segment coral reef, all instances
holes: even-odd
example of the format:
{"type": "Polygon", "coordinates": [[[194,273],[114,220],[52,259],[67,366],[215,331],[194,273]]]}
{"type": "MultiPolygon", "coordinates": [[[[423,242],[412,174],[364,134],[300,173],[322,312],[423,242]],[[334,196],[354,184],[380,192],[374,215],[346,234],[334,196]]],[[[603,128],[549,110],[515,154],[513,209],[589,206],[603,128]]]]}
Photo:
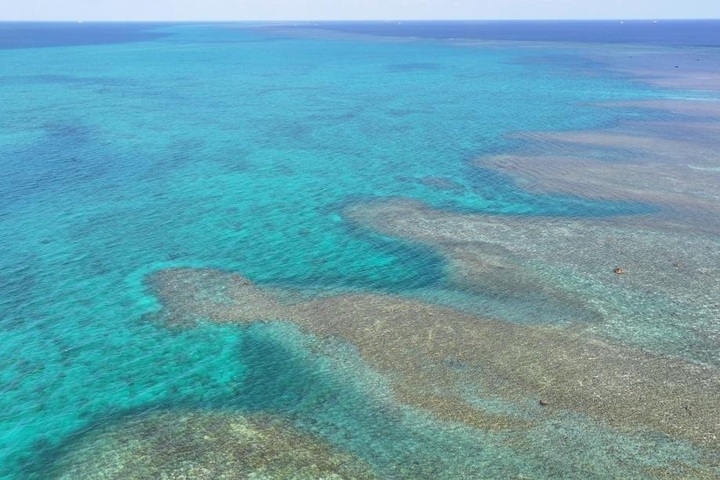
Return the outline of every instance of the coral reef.
{"type": "Polygon", "coordinates": [[[429,410],[439,418],[463,423],[485,429],[519,427],[517,420],[490,414],[467,398],[468,387],[480,389],[507,400],[521,403],[529,398],[542,399],[546,404],[539,415],[549,415],[561,411],[571,411],[597,418],[620,429],[651,429],[707,447],[717,448],[720,412],[717,399],[720,394],[720,378],[715,370],[670,357],[653,354],[586,336],[582,330],[549,326],[523,326],[487,319],[434,305],[383,295],[346,295],[316,299],[293,304],[281,302],[237,274],[203,269],[171,269],[158,272],[148,280],[164,306],[163,317],[169,324],[186,325],[197,320],[246,323],[262,320],[284,320],[296,323],[305,331],[320,337],[334,337],[344,339],[356,347],[365,361],[390,379],[397,396],[403,403],[429,410]]]}
{"type": "Polygon", "coordinates": [[[52,476],[61,479],[93,478],[98,479],[146,479],[153,478],[176,479],[281,479],[294,480],[317,479],[330,480],[375,478],[369,467],[350,455],[338,452],[324,442],[297,430],[279,419],[264,415],[245,416],[228,413],[178,412],[163,412],[128,420],[112,426],[104,427],[84,437],[58,461],[52,476]]]}

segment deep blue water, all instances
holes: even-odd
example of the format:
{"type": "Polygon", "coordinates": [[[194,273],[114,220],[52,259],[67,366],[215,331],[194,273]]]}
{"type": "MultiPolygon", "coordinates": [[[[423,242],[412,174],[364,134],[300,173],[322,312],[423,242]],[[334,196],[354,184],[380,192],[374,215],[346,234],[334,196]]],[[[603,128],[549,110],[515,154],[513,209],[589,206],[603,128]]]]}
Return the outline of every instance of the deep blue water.
{"type": "Polygon", "coordinates": [[[151,30],[162,25],[157,23],[113,23],[89,22],[80,24],[75,22],[70,23],[66,22],[0,22],[0,49],[33,48],[41,48],[80,45],[87,45],[121,43],[156,39],[164,35],[151,30]]]}
{"type": "MultiPolygon", "coordinates": [[[[632,20],[626,21],[612,20],[594,21],[401,21],[355,22],[318,22],[312,24],[317,28],[360,34],[441,39],[473,39],[527,41],[613,43],[658,45],[667,46],[720,46],[720,20],[632,20]]],[[[301,24],[298,28],[308,28],[301,24]]]]}
{"type": "MultiPolygon", "coordinates": [[[[433,39],[475,39],[528,41],[621,43],[669,46],[720,46],[720,20],[654,20],[550,21],[497,21],[341,21],[277,23],[267,28],[316,28],[368,35],[413,37],[433,39]]],[[[25,48],[118,43],[151,40],[164,36],[159,30],[169,23],[136,23],[86,22],[82,24],[66,22],[62,23],[44,22],[0,22],[0,48],[25,48]]]]}
{"type": "MultiPolygon", "coordinates": [[[[259,283],[309,290],[412,293],[419,289],[446,289],[443,258],[426,247],[358,228],[342,216],[346,205],[398,197],[416,199],[447,210],[495,214],[594,218],[655,213],[655,205],[530,193],[508,178],[473,165],[476,157],[522,148],[511,134],[522,131],[592,129],[659,114],[632,109],[596,107],[595,102],[663,98],[667,93],[598,67],[593,77],[582,73],[591,63],[573,48],[510,44],[486,52],[435,41],[452,37],[566,41],[644,42],[701,45],[718,45],[716,22],[678,23],[669,35],[659,26],[638,24],[645,34],[615,35],[624,28],[610,23],[443,23],[323,24],[323,28],[375,35],[401,35],[427,38],[409,43],[320,38],[309,32],[300,38],[250,25],[0,24],[0,478],[21,478],[44,469],[61,445],[83,430],[130,414],[159,408],[272,410],[319,426],[318,431],[341,447],[373,458],[380,469],[410,455],[440,457],[461,439],[452,431],[405,417],[389,421],[380,402],[364,389],[373,373],[358,367],[356,378],[338,381],[331,360],[314,355],[311,341],[290,327],[263,323],[246,329],[208,325],[178,333],[146,320],[160,307],[142,282],[148,273],[172,266],[211,267],[240,272],[259,283]]],[[[491,457],[503,456],[516,472],[541,472],[542,461],[520,455],[487,438],[488,448],[469,460],[478,468],[491,457]]],[[[361,363],[350,350],[348,363],[361,363]]]]}

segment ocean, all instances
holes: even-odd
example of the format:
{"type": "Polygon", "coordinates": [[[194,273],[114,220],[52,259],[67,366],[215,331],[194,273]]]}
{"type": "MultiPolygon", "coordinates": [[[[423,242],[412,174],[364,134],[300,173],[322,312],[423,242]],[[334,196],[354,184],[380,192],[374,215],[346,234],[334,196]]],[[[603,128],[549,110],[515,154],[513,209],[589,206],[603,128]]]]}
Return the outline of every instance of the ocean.
{"type": "Polygon", "coordinates": [[[133,24],[0,23],[0,478],[255,478],[639,478],[720,476],[718,425],[720,318],[720,165],[716,153],[720,108],[720,21],[632,22],[465,22],[133,24]]]}

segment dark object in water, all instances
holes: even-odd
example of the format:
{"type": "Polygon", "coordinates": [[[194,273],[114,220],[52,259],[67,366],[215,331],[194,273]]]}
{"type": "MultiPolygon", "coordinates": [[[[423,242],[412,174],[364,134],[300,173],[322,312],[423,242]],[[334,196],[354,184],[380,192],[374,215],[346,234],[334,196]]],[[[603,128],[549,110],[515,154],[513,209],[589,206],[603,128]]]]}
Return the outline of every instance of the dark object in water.
{"type": "Polygon", "coordinates": [[[621,267],[615,267],[614,269],[614,273],[621,275],[626,273],[625,269],[621,267]]]}

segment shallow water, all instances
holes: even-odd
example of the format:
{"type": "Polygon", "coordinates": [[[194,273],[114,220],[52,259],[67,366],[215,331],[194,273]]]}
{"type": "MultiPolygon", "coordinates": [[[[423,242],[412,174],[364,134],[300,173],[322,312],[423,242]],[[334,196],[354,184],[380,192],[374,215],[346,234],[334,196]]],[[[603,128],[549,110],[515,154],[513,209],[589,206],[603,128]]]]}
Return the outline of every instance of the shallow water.
{"type": "MultiPolygon", "coordinates": [[[[243,327],[203,323],[195,328],[170,329],[154,320],[161,306],[144,282],[151,273],[172,267],[216,268],[240,273],[258,284],[289,290],[300,297],[362,291],[404,295],[522,324],[533,311],[532,324],[598,324],[598,332],[623,341],[631,328],[613,328],[619,317],[603,317],[614,298],[602,305],[563,307],[566,297],[541,289],[537,296],[520,287],[545,281],[543,268],[529,282],[503,282],[468,285],[453,278],[453,265],[436,245],[382,231],[349,219],[347,208],[386,199],[410,198],[447,212],[602,221],[623,215],[649,222],[663,217],[668,205],[637,197],[595,199],[523,188],[511,176],[475,162],[478,157],[535,149],[513,133],[606,129],[630,121],[668,120],[669,113],[629,105],[610,108],[598,104],[683,97],[716,98],[713,93],[679,92],[639,82],[630,74],[604,67],[586,55],[613,54],[615,46],[594,46],[591,53],[578,44],[502,43],[467,45],[430,39],[403,40],[233,25],[155,26],[138,34],[137,25],[115,35],[126,43],[101,44],[85,33],[74,35],[81,44],[17,49],[17,37],[5,36],[0,51],[0,150],[3,174],[0,178],[0,365],[0,477],[42,476],[86,431],[146,412],[202,409],[244,412],[267,411],[286,417],[303,429],[368,462],[382,477],[546,476],[571,474],[582,456],[552,447],[554,435],[565,438],[556,445],[580,442],[590,459],[581,469],[589,475],[612,476],[626,469],[645,475],[642,463],[661,469],[677,458],[692,464],[702,455],[684,442],[643,432],[624,433],[573,414],[533,426],[521,437],[535,447],[521,447],[516,432],[490,432],[435,419],[428,412],[396,402],[386,379],[366,365],[352,346],[338,340],[328,353],[290,324],[260,324],[243,327]],[[627,447],[615,456],[606,450],[613,441],[627,447]],[[483,451],[471,450],[481,440],[483,451]]],[[[717,333],[713,303],[699,322],[677,323],[667,309],[641,324],[627,343],[707,364],[717,333]],[[709,343],[692,344],[696,329],[709,343]],[[681,333],[673,341],[669,325],[681,333]]],[[[518,408],[481,391],[477,403],[487,408],[518,408]]],[[[592,153],[606,163],[607,152],[622,160],[622,154],[603,144],[592,153]]],[[[711,239],[686,246],[707,249],[711,239]]],[[[523,237],[532,256],[532,238],[523,237]]]]}

